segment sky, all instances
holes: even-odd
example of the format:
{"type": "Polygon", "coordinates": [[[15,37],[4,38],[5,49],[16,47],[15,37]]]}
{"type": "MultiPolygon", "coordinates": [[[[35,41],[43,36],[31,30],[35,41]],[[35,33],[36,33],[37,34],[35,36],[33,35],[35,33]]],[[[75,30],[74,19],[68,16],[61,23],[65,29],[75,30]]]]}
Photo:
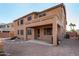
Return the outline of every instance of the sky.
{"type": "MultiPolygon", "coordinates": [[[[9,23],[18,18],[32,12],[37,11],[37,12],[47,9],[56,5],[60,3],[25,3],[27,4],[23,3],[0,3],[0,23],[9,23]]],[[[67,30],[70,30],[69,24],[71,23],[76,24],[76,25],[75,29],[79,29],[79,22],[78,24],[79,16],[79,4],[77,3],[64,3],[66,8],[67,24],[67,30]]]]}

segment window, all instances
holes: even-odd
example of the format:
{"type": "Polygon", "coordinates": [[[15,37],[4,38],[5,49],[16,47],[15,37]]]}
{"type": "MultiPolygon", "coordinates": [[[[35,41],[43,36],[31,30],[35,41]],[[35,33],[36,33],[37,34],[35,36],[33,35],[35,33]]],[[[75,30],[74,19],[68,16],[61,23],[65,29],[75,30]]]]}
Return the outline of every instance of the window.
{"type": "Polygon", "coordinates": [[[46,16],[46,13],[43,13],[39,15],[39,17],[46,16]]]}
{"type": "Polygon", "coordinates": [[[28,35],[31,35],[32,34],[32,30],[30,29],[28,29],[27,32],[28,35]]]}
{"type": "Polygon", "coordinates": [[[19,29],[17,32],[18,36],[19,34],[19,29]]]}
{"type": "Polygon", "coordinates": [[[44,35],[52,35],[52,28],[44,28],[44,35]]]}
{"type": "Polygon", "coordinates": [[[1,24],[0,27],[1,28],[2,28],[1,24]]]}
{"type": "Polygon", "coordinates": [[[39,15],[39,17],[42,17],[42,15],[39,15]]]}
{"type": "Polygon", "coordinates": [[[5,25],[0,25],[0,28],[5,28],[5,25]]]}
{"type": "Polygon", "coordinates": [[[23,19],[21,19],[20,22],[20,24],[23,24],[23,19]]]}
{"type": "Polygon", "coordinates": [[[9,25],[7,25],[7,28],[9,28],[9,25]]]}
{"type": "Polygon", "coordinates": [[[17,23],[19,27],[19,19],[17,22],[17,23]]]}
{"type": "Polygon", "coordinates": [[[32,20],[32,16],[28,16],[28,21],[32,20]]]}
{"type": "Polygon", "coordinates": [[[24,33],[24,31],[22,30],[20,30],[21,35],[25,34],[24,33]]]}

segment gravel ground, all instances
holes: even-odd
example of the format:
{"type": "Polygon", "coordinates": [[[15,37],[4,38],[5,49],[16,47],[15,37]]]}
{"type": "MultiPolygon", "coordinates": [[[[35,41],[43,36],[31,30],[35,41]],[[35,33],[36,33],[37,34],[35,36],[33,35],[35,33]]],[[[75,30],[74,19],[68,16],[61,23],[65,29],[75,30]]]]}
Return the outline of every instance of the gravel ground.
{"type": "Polygon", "coordinates": [[[64,39],[59,46],[56,46],[58,47],[51,45],[53,44],[49,44],[44,42],[34,40],[26,41],[18,41],[20,40],[16,41],[5,40],[4,43],[4,50],[7,55],[14,56],[79,56],[79,40],[78,40],[64,39]]]}

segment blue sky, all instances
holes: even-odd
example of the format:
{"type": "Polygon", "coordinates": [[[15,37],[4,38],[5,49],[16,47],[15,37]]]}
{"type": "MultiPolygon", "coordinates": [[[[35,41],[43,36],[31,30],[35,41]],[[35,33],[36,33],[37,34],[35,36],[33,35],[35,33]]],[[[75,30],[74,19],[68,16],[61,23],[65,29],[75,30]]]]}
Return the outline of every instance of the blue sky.
{"type": "MultiPolygon", "coordinates": [[[[25,15],[31,12],[38,11],[36,12],[41,11],[43,10],[51,7],[57,5],[57,2],[56,4],[54,3],[34,3],[28,4],[30,3],[23,4],[25,3],[19,4],[21,3],[17,4],[8,3],[2,4],[1,2],[0,7],[0,23],[7,23],[11,22],[16,19],[20,17],[21,16],[25,15]]],[[[76,29],[78,29],[79,27],[79,22],[78,24],[79,20],[78,22],[79,18],[79,4],[75,3],[69,3],[67,4],[66,2],[65,7],[66,5],[67,20],[68,24],[67,27],[68,31],[70,29],[69,25],[68,27],[69,23],[73,22],[72,23],[76,24],[76,29]]]]}

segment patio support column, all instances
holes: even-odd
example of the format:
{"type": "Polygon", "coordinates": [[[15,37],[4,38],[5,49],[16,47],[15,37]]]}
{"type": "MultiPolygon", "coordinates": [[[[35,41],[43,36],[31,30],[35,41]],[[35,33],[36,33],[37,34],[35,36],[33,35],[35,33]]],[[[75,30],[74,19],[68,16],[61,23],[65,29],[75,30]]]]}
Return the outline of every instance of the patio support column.
{"type": "Polygon", "coordinates": [[[27,35],[27,27],[26,29],[25,32],[26,30],[25,34],[26,40],[28,40],[27,35]]]}
{"type": "Polygon", "coordinates": [[[26,40],[26,28],[24,28],[24,40],[26,40]]]}
{"type": "Polygon", "coordinates": [[[26,29],[24,27],[24,40],[26,40],[26,29]]]}
{"type": "Polygon", "coordinates": [[[57,22],[55,20],[52,25],[52,31],[53,41],[53,45],[56,46],[57,44],[57,22]]]}
{"type": "Polygon", "coordinates": [[[33,27],[32,30],[32,39],[35,39],[35,31],[33,27]]]}

